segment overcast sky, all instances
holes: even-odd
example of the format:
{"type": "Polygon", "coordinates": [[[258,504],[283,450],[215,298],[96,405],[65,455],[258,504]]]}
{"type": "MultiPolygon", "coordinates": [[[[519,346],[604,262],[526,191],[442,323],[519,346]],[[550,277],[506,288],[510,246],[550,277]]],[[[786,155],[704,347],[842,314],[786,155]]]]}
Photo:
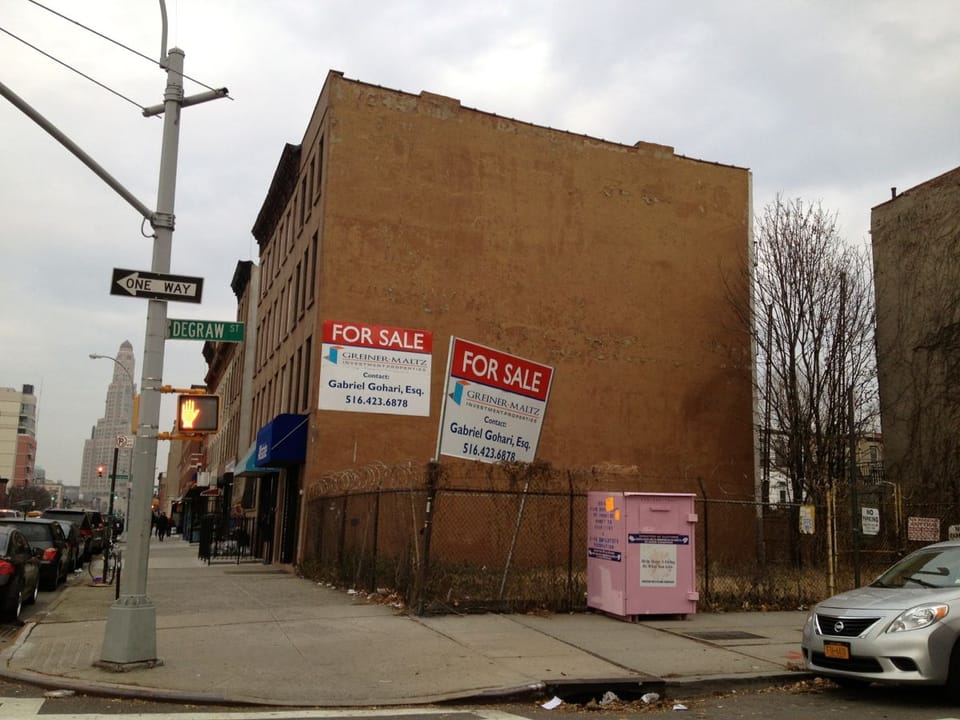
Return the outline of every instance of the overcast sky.
{"type": "MultiPolygon", "coordinates": [[[[299,143],[326,75],[333,68],[356,80],[414,93],[424,90],[457,98],[467,107],[628,145],[641,140],[673,146],[682,155],[751,169],[756,213],[781,193],[835,210],[844,236],[849,242],[868,243],[870,208],[889,199],[891,186],[904,190],[960,165],[960,9],[954,0],[722,0],[466,1],[303,0],[168,0],[169,46],[185,50],[185,74],[211,87],[229,87],[231,97],[183,110],[171,273],[205,277],[202,305],[170,303],[167,316],[232,321],[237,308],[229,283],[238,260],[258,259],[251,230],[285,142],[299,143]]],[[[83,443],[103,411],[114,363],[89,359],[90,352],[113,356],[124,339],[134,344],[139,385],[147,302],[108,294],[112,268],[150,269],[152,241],[141,235],[141,216],[8,101],[0,100],[0,388],[33,384],[39,396],[37,462],[52,480],[78,484],[83,443]]],[[[0,80],[73,139],[148,207],[155,208],[162,120],[143,118],[139,109],[10,37],[10,32],[143,106],[161,104],[166,75],[155,64],[118,48],[26,0],[3,0],[0,28],[0,80]]],[[[161,52],[159,0],[43,0],[43,4],[154,59],[161,52]]],[[[199,342],[167,342],[163,382],[180,387],[202,382],[205,370],[199,342]]],[[[163,402],[161,430],[172,427],[173,399],[163,402]]],[[[165,469],[166,443],[159,443],[158,470],[165,469]]],[[[188,96],[205,88],[188,81],[188,96]]]]}

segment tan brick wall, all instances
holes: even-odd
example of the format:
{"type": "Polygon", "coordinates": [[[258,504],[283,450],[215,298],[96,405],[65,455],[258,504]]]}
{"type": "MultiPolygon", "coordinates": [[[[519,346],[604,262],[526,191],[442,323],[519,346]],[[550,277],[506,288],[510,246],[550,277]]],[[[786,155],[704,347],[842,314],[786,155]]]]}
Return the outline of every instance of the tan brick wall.
{"type": "Polygon", "coordinates": [[[537,126],[462,107],[456,100],[426,93],[416,96],[348,80],[331,73],[301,145],[300,172],[287,216],[296,229],[277,230],[261,251],[263,297],[260,314],[280,303],[316,232],[319,249],[316,297],[260,363],[255,384],[254,424],[257,428],[278,412],[312,411],[306,485],[326,472],[377,462],[425,461],[434,456],[449,336],[455,335],[556,367],[538,455],[557,466],[634,465],[660,489],[696,491],[698,479],[742,497],[753,496],[752,376],[749,334],[731,311],[725,282],[742,273],[749,256],[750,175],[748,170],[676,156],[671,148],[645,143],[627,146],[537,126]],[[430,418],[315,411],[320,361],[321,322],[327,319],[426,329],[435,333],[430,418]],[[291,404],[275,400],[280,370],[311,337],[310,393],[291,404]],[[302,228],[298,221],[302,183],[311,168],[322,171],[302,228]]]}
{"type": "Polygon", "coordinates": [[[909,485],[955,486],[960,467],[960,444],[956,430],[960,423],[960,412],[955,401],[957,354],[960,343],[960,292],[960,270],[955,252],[960,238],[960,167],[906,191],[871,211],[871,233],[875,278],[877,329],[877,353],[885,474],[888,480],[909,485]]]}

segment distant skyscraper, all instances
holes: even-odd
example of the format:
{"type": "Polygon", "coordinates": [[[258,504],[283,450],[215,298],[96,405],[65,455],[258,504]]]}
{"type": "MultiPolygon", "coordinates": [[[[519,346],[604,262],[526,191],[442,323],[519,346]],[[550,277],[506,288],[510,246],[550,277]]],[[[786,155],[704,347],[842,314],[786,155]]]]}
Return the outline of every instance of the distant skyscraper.
{"type": "Polygon", "coordinates": [[[19,487],[29,484],[33,481],[36,452],[36,409],[37,399],[32,385],[23,385],[20,391],[10,388],[0,388],[0,476],[9,480],[8,488],[19,487]]]}
{"type": "MultiPolygon", "coordinates": [[[[124,341],[118,350],[113,367],[112,379],[107,389],[104,414],[93,428],[91,438],[84,442],[80,483],[81,503],[91,508],[105,510],[109,507],[109,501],[113,456],[118,436],[132,437],[131,421],[133,410],[133,399],[136,391],[135,378],[135,360],[132,346],[129,341],[124,341]],[[98,473],[99,467],[103,468],[102,477],[98,473]]],[[[115,492],[120,498],[125,498],[132,465],[132,449],[119,449],[117,460],[117,478],[115,492]]],[[[114,507],[126,507],[122,502],[114,507]]]]}

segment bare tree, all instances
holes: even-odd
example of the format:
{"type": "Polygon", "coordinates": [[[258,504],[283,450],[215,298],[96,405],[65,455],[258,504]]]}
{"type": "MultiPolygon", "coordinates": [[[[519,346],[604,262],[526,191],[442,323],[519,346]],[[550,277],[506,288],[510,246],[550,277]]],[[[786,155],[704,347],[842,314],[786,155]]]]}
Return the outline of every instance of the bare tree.
{"type": "MultiPolygon", "coordinates": [[[[870,257],[866,248],[858,248],[845,243],[838,233],[835,215],[800,199],[786,200],[779,196],[755,219],[755,264],[753,278],[753,307],[739,312],[752,312],[757,358],[757,394],[760,410],[761,463],[769,462],[788,477],[794,501],[821,503],[830,484],[846,476],[851,428],[856,435],[876,427],[878,414],[874,333],[874,310],[870,257]],[[850,421],[849,404],[852,396],[855,422],[850,421]]],[[[798,541],[799,523],[794,517],[793,532],[798,541]]]]}

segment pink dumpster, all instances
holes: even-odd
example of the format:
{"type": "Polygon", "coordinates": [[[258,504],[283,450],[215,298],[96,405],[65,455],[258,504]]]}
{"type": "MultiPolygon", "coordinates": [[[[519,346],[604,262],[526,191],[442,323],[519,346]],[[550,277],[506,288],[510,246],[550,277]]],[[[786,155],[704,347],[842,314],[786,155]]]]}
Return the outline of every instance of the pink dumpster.
{"type": "Polygon", "coordinates": [[[696,590],[695,533],[696,516],[693,493],[589,492],[588,497],[587,560],[588,606],[623,619],[634,620],[640,615],[690,615],[695,613],[698,594],[696,590]]]}

